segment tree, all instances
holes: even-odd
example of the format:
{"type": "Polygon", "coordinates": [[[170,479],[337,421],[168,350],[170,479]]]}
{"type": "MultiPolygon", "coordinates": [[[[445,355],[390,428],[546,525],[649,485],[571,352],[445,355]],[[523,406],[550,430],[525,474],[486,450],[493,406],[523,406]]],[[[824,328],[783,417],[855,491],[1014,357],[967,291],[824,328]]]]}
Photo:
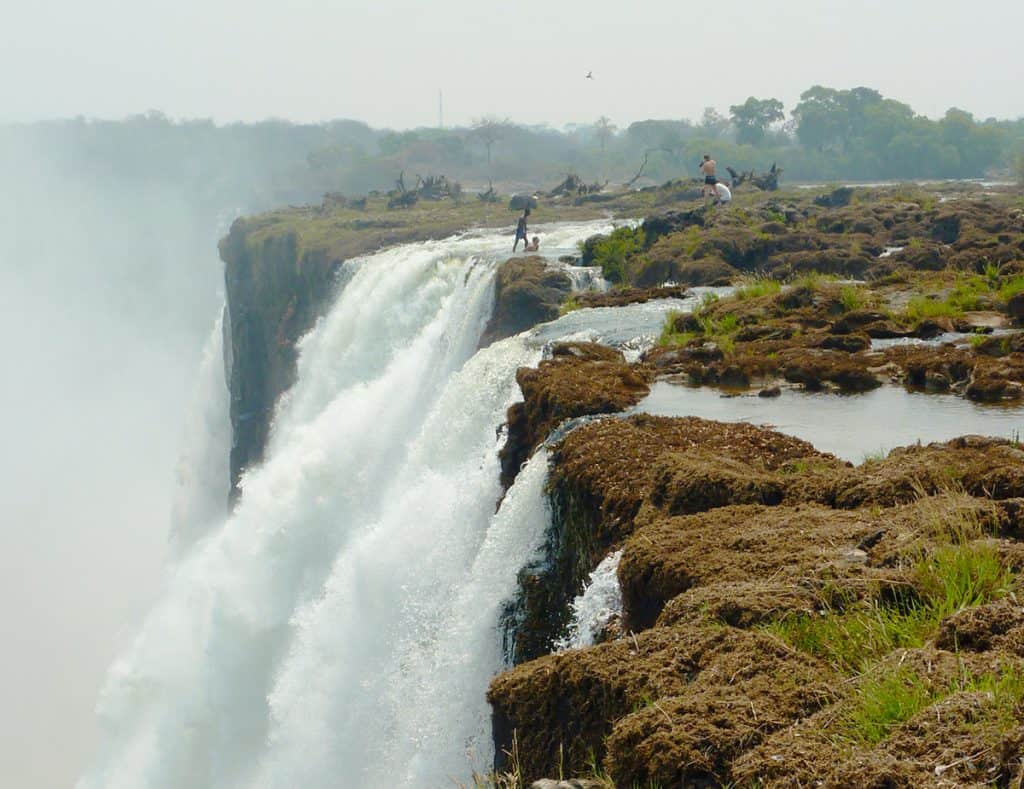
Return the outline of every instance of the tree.
{"type": "Polygon", "coordinates": [[[488,165],[491,163],[491,149],[493,144],[503,139],[506,128],[511,123],[507,118],[502,120],[489,116],[485,116],[474,121],[471,134],[485,146],[488,165]]]}
{"type": "Polygon", "coordinates": [[[595,124],[595,131],[600,141],[602,154],[605,152],[607,141],[614,135],[617,130],[616,126],[612,124],[610,119],[602,115],[595,124]]]}
{"type": "Polygon", "coordinates": [[[770,125],[776,122],[784,120],[783,104],[777,99],[765,99],[761,100],[751,96],[741,105],[734,105],[730,107],[731,119],[737,130],[737,142],[741,144],[751,144],[756,145],[762,142],[770,125]]]}
{"type": "Polygon", "coordinates": [[[719,138],[724,136],[729,132],[730,121],[719,113],[714,107],[708,107],[704,110],[699,127],[703,134],[712,138],[719,138]]]}

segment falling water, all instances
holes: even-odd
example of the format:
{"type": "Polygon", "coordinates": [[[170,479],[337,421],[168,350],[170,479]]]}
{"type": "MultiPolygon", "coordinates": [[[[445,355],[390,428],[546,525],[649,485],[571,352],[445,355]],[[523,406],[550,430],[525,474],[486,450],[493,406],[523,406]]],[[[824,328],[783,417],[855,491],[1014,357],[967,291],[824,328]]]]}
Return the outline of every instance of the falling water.
{"type": "MultiPolygon", "coordinates": [[[[467,780],[472,769],[486,769],[492,757],[486,685],[502,663],[497,623],[502,604],[515,593],[516,571],[534,557],[549,519],[543,489],[548,466],[543,450],[527,464],[497,513],[499,426],[518,393],[514,371],[537,362],[551,333],[529,332],[474,352],[491,307],[494,269],[507,255],[507,237],[488,235],[404,246],[346,264],[337,303],[300,345],[297,383],[277,409],[265,464],[246,473],[237,510],[219,524],[190,532],[195,543],[170,567],[162,595],[128,650],[113,665],[98,707],[106,743],[79,787],[440,787],[467,780]]],[[[603,227],[581,225],[552,228],[545,237],[549,248],[565,247],[603,227]]],[[[580,330],[581,320],[566,315],[563,334],[580,330]]]]}

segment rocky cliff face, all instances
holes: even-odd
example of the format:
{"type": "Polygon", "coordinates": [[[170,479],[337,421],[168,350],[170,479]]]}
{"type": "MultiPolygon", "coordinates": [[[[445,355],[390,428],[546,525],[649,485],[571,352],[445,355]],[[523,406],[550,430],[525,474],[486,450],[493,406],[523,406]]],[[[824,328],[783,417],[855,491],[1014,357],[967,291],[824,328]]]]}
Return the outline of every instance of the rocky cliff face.
{"type": "Polygon", "coordinates": [[[231,395],[230,414],[233,437],[230,459],[231,499],[237,496],[239,479],[246,468],[262,460],[275,404],[279,396],[293,384],[296,372],[296,341],[312,327],[334,296],[336,275],[343,261],[323,251],[301,251],[298,235],[294,231],[252,239],[250,230],[254,229],[243,220],[237,220],[219,247],[225,266],[228,344],[230,362],[227,377],[231,395]]]}

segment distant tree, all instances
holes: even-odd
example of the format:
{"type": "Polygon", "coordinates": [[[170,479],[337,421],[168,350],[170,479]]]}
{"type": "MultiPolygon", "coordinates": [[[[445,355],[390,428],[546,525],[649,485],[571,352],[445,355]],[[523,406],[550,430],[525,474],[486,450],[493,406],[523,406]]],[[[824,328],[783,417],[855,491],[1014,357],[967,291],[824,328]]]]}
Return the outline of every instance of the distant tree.
{"type": "Polygon", "coordinates": [[[491,116],[486,116],[473,121],[472,136],[483,144],[486,150],[487,162],[491,164],[491,150],[493,145],[505,136],[505,132],[510,123],[508,119],[501,120],[491,116]]]}
{"type": "Polygon", "coordinates": [[[605,152],[607,141],[617,132],[617,127],[612,123],[610,119],[602,115],[595,124],[595,132],[600,142],[602,154],[605,152]]]}
{"type": "Polygon", "coordinates": [[[704,110],[699,127],[700,131],[706,136],[713,138],[717,138],[724,137],[728,132],[730,127],[730,123],[729,119],[720,114],[714,107],[708,107],[704,110]]]}
{"type": "Polygon", "coordinates": [[[743,105],[734,105],[730,107],[730,117],[737,130],[737,143],[759,145],[764,139],[768,128],[774,123],[785,119],[783,103],[776,99],[760,99],[750,96],[743,105]]]}

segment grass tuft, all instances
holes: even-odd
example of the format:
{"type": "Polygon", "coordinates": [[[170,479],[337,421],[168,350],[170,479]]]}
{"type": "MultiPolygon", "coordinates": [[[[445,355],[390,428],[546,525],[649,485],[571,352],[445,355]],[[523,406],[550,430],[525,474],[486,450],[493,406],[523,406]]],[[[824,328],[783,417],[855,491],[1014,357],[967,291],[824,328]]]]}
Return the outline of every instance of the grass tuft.
{"type": "Polygon", "coordinates": [[[756,276],[742,278],[737,284],[734,295],[736,299],[741,301],[767,295],[773,295],[777,293],[781,290],[781,283],[776,280],[764,277],[756,276]]]}

